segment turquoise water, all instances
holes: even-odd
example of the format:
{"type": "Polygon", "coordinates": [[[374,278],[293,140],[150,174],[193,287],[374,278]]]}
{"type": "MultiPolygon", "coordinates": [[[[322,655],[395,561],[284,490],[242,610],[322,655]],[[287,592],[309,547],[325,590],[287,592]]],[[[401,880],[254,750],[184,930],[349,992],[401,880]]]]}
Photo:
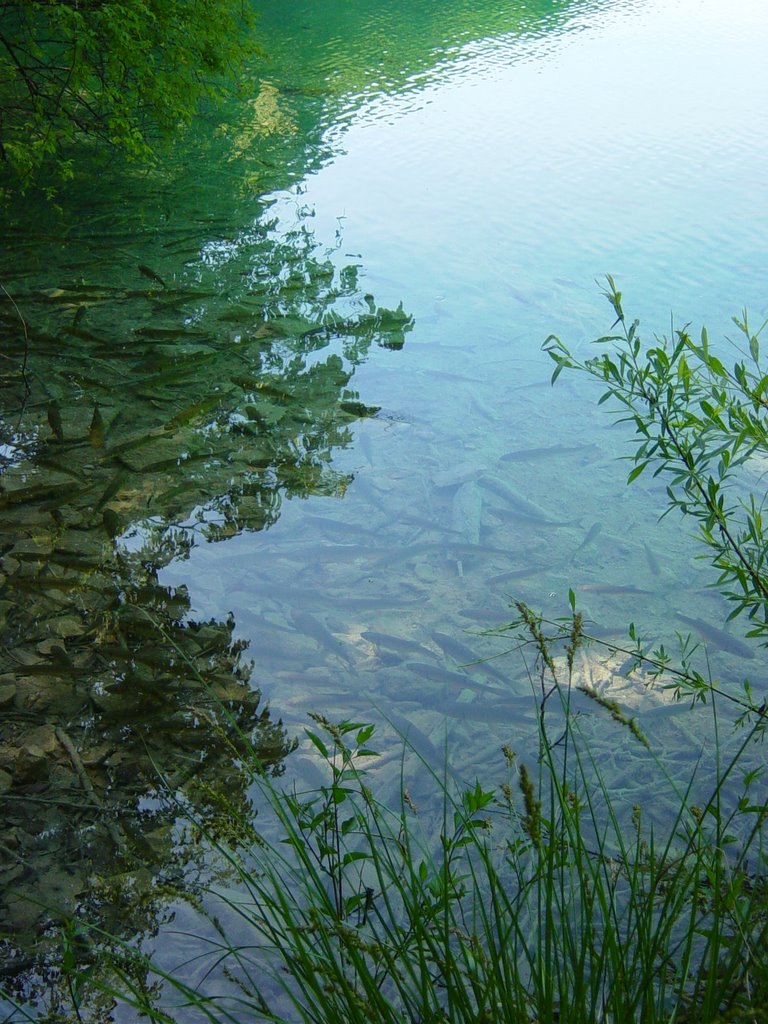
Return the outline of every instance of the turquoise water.
{"type": "MultiPolygon", "coordinates": [[[[755,4],[725,14],[716,4],[579,4],[523,33],[513,30],[457,43],[398,87],[369,81],[340,104],[344,113],[325,132],[329,153],[323,165],[274,198],[279,232],[308,225],[339,268],[355,260],[362,284],[386,307],[401,302],[416,321],[402,351],[373,351],[354,377],[362,398],[382,411],[355,427],[355,444],[334,456],[334,465],[355,477],[341,501],[318,498],[284,504],[279,522],[265,535],[246,533],[222,546],[197,548],[188,561],[168,567],[164,579],[187,585],[200,615],[233,613],[269,683],[273,704],[289,717],[320,700],[326,709],[357,707],[360,689],[398,700],[422,684],[412,673],[380,663],[381,652],[361,635],[372,630],[427,643],[435,629],[467,642],[468,612],[504,615],[510,593],[553,615],[564,613],[570,586],[594,621],[616,627],[635,620],[656,640],[673,641],[676,610],[695,617],[719,614],[716,600],[701,589],[709,576],[691,561],[695,546],[675,521],[658,522],[664,491],[652,482],[624,489],[626,435],[595,407],[597,393],[566,377],[551,391],[540,342],[553,330],[581,353],[610,326],[610,310],[594,281],[611,271],[624,292],[628,312],[641,318],[647,335],[669,330],[670,318],[727,332],[731,314],[745,305],[759,315],[765,308],[763,109],[758,50],[764,17],[755,4]],[[455,508],[458,485],[484,474],[499,476],[563,527],[545,526],[513,514],[481,482],[468,500],[481,502],[478,554],[452,551],[450,529],[470,530],[455,508]],[[255,616],[290,625],[297,609],[307,610],[337,641],[298,637],[296,663],[287,667],[283,644],[274,656],[255,616]],[[559,445],[577,447],[577,452],[499,462],[506,453],[559,445]],[[495,583],[494,576],[532,566],[538,570],[520,581],[495,583]],[[399,598],[411,606],[368,608],[367,602],[399,598]],[[601,528],[594,541],[578,549],[595,523],[601,528]],[[648,593],[609,593],[626,585],[648,593]],[[457,462],[465,472],[449,481],[457,462]]],[[[334,53],[338,30],[313,6],[295,19],[320,53],[334,53]]],[[[444,727],[438,708],[424,713],[425,732],[444,727]]],[[[484,749],[488,728],[463,725],[484,749]]],[[[377,14],[358,8],[355,15],[376,25],[377,14]]],[[[489,642],[473,639],[474,649],[488,654],[489,642]]],[[[372,38],[394,34],[390,23],[372,38]]],[[[326,82],[343,75],[327,68],[326,82]]]]}
{"type": "MultiPolygon", "coordinates": [[[[166,909],[150,880],[200,868],[198,854],[154,804],[153,765],[177,780],[191,762],[246,808],[249,792],[186,676],[170,713],[151,659],[168,639],[237,698],[249,728],[258,720],[242,694],[258,689],[276,727],[260,735],[278,765],[310,712],[377,720],[381,732],[376,777],[381,798],[397,800],[401,785],[398,728],[432,761],[447,755],[459,776],[494,778],[502,742],[534,753],[534,716],[517,699],[530,693],[532,665],[504,639],[481,634],[509,620],[514,597],[553,617],[566,614],[571,588],[595,633],[621,643],[632,620],[651,642],[671,645],[687,617],[723,622],[727,611],[684,523],[665,518],[663,485],[645,477],[626,489],[628,433],[597,405],[599,390],[565,373],[552,389],[542,342],[553,331],[582,356],[613,320],[599,282],[611,272],[648,338],[681,323],[707,324],[712,338],[735,334],[729,317],[746,305],[758,321],[768,313],[765,15],[758,2],[613,3],[264,5],[260,27],[268,54],[244,79],[241,100],[221,116],[208,115],[149,176],[118,167],[62,193],[62,213],[20,211],[4,257],[3,279],[31,326],[29,399],[16,377],[8,384],[3,426],[7,522],[2,603],[18,719],[32,722],[58,762],[41,799],[78,784],[51,723],[68,731],[94,779],[100,804],[79,812],[81,829],[105,816],[124,832],[122,883],[142,894],[142,912],[125,929],[150,934],[166,909]],[[56,677],[58,707],[36,703],[28,680],[56,677]],[[150,631],[137,611],[126,628],[124,610],[148,607],[165,632],[150,631]],[[63,440],[52,437],[51,402],[61,410],[63,440]],[[479,657],[494,657],[488,668],[461,669],[479,657]]],[[[595,650],[579,661],[578,672],[631,708],[662,754],[685,778],[707,721],[666,714],[664,703],[618,673],[624,659],[595,650]]],[[[102,834],[84,851],[64,810],[47,819],[15,804],[12,823],[26,856],[86,867],[48,872],[51,899],[72,900],[85,873],[108,874],[113,851],[102,834]],[[46,829],[57,838],[43,852],[24,836],[46,829]]],[[[594,714],[584,724],[630,803],[643,795],[642,755],[594,714]]],[[[708,654],[715,677],[737,681],[760,664],[713,646],[708,654]]],[[[288,779],[315,785],[318,765],[305,743],[286,760],[288,779]]],[[[412,756],[403,769],[415,800],[432,798],[424,771],[412,756]]],[[[18,319],[6,306],[2,323],[13,353],[19,353],[18,319]]],[[[14,771],[19,795],[41,783],[14,771]]],[[[178,937],[165,947],[172,961],[186,946],[178,937]]],[[[16,909],[18,928],[36,924],[16,909]]]]}

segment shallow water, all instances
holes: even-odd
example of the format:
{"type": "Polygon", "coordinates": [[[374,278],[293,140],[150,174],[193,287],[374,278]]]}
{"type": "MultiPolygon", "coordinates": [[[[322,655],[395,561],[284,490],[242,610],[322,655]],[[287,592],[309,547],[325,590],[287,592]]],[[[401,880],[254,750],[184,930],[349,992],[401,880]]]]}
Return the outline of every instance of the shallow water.
{"type": "MultiPolygon", "coordinates": [[[[609,325],[608,308],[592,281],[609,270],[618,278],[628,310],[642,318],[647,334],[668,329],[669,316],[723,330],[736,305],[765,310],[763,235],[766,213],[760,165],[761,91],[752,78],[763,15],[755,4],[726,17],[714,4],[619,4],[564,7],[517,28],[454,44],[434,65],[393,84],[384,53],[380,76],[354,86],[329,134],[332,158],[278,199],[272,210],[285,232],[310,222],[315,237],[334,247],[334,264],[358,261],[361,285],[388,307],[401,302],[416,322],[401,352],[373,351],[354,377],[363,400],[381,407],[379,414],[354,426],[355,444],[334,456],[334,465],[355,477],[339,502],[317,497],[287,505],[267,537],[246,533],[222,548],[197,548],[188,561],[169,566],[163,579],[189,585],[195,608],[204,615],[233,611],[270,683],[274,704],[287,710],[315,697],[293,681],[317,655],[304,649],[286,687],[284,653],[274,663],[243,608],[253,593],[256,611],[283,625],[304,606],[337,638],[339,650],[318,641],[335,689],[413,693],[413,673],[379,663],[380,650],[359,638],[370,629],[427,643],[434,628],[464,639],[472,608],[505,617],[505,596],[514,593],[554,616],[563,612],[571,585],[589,616],[604,626],[637,621],[654,637],[671,641],[674,611],[717,616],[717,601],[700,591],[709,576],[690,561],[694,547],[675,522],[657,522],[664,494],[652,481],[626,491],[618,456],[627,454],[626,435],[600,412],[582,381],[562,379],[552,391],[539,343],[554,330],[580,351],[609,325]],[[497,476],[542,510],[541,520],[522,514],[481,481],[497,476]],[[478,554],[450,545],[473,537],[472,514],[480,519],[478,554]],[[494,583],[494,577],[534,566],[531,577],[494,583]],[[466,487],[473,486],[473,514],[456,505],[466,487]],[[239,578],[229,576],[229,560],[249,566],[239,578]],[[374,607],[383,596],[407,602],[401,607],[374,607]],[[541,452],[559,445],[573,446],[573,453],[541,452]],[[458,462],[467,472],[449,480],[458,462]]],[[[313,55],[335,51],[339,31],[314,6],[297,17],[313,55]]],[[[362,10],[371,43],[398,33],[362,10]]],[[[344,62],[326,81],[344,80],[344,62]]],[[[419,64],[403,41],[404,61],[419,64]]],[[[480,654],[491,645],[474,638],[480,654]]]]}
{"type": "MultiPolygon", "coordinates": [[[[503,741],[534,754],[530,664],[485,630],[509,622],[513,596],[552,617],[566,614],[571,587],[594,633],[623,643],[630,621],[654,643],[673,645],[687,618],[717,621],[727,613],[687,531],[663,511],[664,487],[645,477],[626,489],[628,434],[597,406],[599,391],[565,373],[552,389],[541,342],[554,331],[582,355],[611,324],[610,310],[594,280],[612,272],[647,337],[689,320],[719,337],[741,307],[766,315],[765,15],[759,3],[617,2],[466,4],[266,4],[260,22],[269,55],[248,78],[243,100],[220,118],[201,119],[190,139],[149,177],[114,168],[86,190],[64,193],[62,214],[19,213],[4,259],[3,280],[31,329],[28,398],[18,373],[6,387],[4,601],[15,725],[5,742],[23,746],[29,718],[57,764],[53,773],[6,765],[17,786],[55,804],[83,782],[53,725],[72,737],[97,787],[77,822],[90,826],[99,814],[116,823],[124,883],[152,890],[135,861],[159,879],[177,859],[191,871],[197,861],[154,805],[153,766],[182,782],[190,765],[204,765],[212,788],[232,786],[233,766],[197,684],[208,672],[279,764],[310,711],[380,721],[382,795],[396,800],[401,779],[393,724],[409,723],[425,757],[443,756],[464,779],[495,772],[503,741]],[[169,720],[167,670],[156,662],[169,643],[178,651],[169,720]],[[270,705],[269,726],[249,701],[252,688],[270,705]],[[53,677],[59,706],[34,695],[53,677]]],[[[632,686],[618,694],[683,778],[707,723],[669,715],[632,686]]],[[[588,725],[630,798],[644,782],[633,768],[639,756],[595,714],[588,725]]],[[[55,858],[78,857],[103,876],[114,851],[100,834],[86,850],[59,809],[46,824],[59,838],[55,858]]],[[[709,659],[715,676],[739,679],[758,664],[713,646],[709,659]]],[[[15,834],[30,863],[43,854],[27,838],[40,823],[12,805],[15,834]]],[[[598,650],[580,670],[616,687],[621,658],[606,663],[598,650]]],[[[287,758],[289,775],[311,786],[318,770],[309,749],[287,758]]],[[[6,304],[1,325],[21,359],[19,317],[6,304]]],[[[416,799],[431,796],[415,759],[407,777],[416,799]]],[[[79,887],[61,874],[48,899],[72,900],[79,887]]],[[[248,779],[238,778],[233,798],[248,807],[248,779]]],[[[20,930],[37,923],[17,909],[20,930]]]]}

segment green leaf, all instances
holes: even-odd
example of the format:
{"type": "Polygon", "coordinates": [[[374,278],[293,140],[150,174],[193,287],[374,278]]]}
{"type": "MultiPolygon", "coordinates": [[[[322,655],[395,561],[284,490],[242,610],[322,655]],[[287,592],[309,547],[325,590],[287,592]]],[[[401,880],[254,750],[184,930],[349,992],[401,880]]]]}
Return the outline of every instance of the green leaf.
{"type": "Polygon", "coordinates": [[[700,407],[709,420],[714,422],[722,427],[719,411],[713,407],[711,403],[705,399],[700,402],[700,407]]]}
{"type": "Polygon", "coordinates": [[[617,342],[623,342],[623,339],[621,335],[608,335],[606,336],[602,336],[594,340],[592,344],[605,344],[617,342]]]}
{"type": "Polygon", "coordinates": [[[707,366],[718,376],[727,376],[724,366],[716,357],[710,355],[707,366]]]}
{"type": "Polygon", "coordinates": [[[366,726],[366,723],[345,720],[340,722],[337,727],[342,735],[346,735],[366,726]]]}
{"type": "Polygon", "coordinates": [[[352,852],[350,851],[345,854],[342,860],[342,867],[345,867],[349,864],[358,861],[371,859],[371,854],[364,852],[352,852]]]}
{"type": "Polygon", "coordinates": [[[360,729],[356,737],[356,744],[361,747],[371,736],[375,730],[375,724],[369,724],[360,729]]]}
{"type": "Polygon", "coordinates": [[[305,733],[309,739],[325,759],[329,759],[329,751],[322,739],[315,733],[305,728],[305,733]]]}
{"type": "Polygon", "coordinates": [[[627,480],[627,484],[629,484],[639,477],[644,470],[648,465],[650,460],[645,460],[638,465],[632,470],[628,476],[627,480]]]}

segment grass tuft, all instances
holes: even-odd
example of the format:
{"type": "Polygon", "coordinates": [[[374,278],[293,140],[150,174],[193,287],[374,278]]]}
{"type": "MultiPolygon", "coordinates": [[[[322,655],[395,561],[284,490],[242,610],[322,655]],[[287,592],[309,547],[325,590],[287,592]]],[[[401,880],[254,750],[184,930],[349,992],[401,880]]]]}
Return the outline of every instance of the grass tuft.
{"type": "MultiPolygon", "coordinates": [[[[210,886],[200,897],[211,926],[205,971],[196,962],[192,985],[190,964],[171,969],[144,963],[161,995],[152,1002],[129,980],[137,975],[115,962],[116,992],[151,1020],[231,1022],[257,1021],[362,1024],[537,1024],[544,1021],[562,1024],[694,1024],[763,1021],[768,1005],[768,905],[762,832],[767,807],[760,797],[762,771],[745,769],[760,726],[740,732],[737,750],[727,755],[719,742],[707,798],[695,800],[693,777],[663,828],[641,807],[614,794],[592,754],[579,717],[569,712],[573,656],[559,670],[540,620],[521,605],[521,617],[538,657],[532,671],[540,713],[538,760],[526,766],[507,745],[500,752],[500,780],[493,786],[459,784],[422,761],[439,790],[442,806],[438,830],[430,829],[403,786],[397,807],[377,800],[375,771],[367,769],[375,726],[314,716],[307,737],[325,766],[326,781],[312,792],[298,792],[262,776],[259,841],[237,852],[207,836],[211,848],[238,884],[210,886]],[[558,701],[566,725],[553,740],[546,727],[558,701]]],[[[659,780],[671,781],[644,737],[636,737],[659,780]]],[[[582,641],[576,611],[568,641],[574,651],[582,641]]]]}

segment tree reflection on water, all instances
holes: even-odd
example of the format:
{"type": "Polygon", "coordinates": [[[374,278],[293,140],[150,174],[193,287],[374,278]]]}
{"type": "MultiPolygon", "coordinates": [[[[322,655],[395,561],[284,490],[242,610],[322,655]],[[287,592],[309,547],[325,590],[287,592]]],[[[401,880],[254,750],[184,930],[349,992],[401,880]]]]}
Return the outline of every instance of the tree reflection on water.
{"type": "Polygon", "coordinates": [[[196,621],[185,589],[163,586],[157,577],[164,566],[187,556],[194,545],[267,529],[279,519],[282,497],[343,493],[351,478],[333,469],[333,452],[351,443],[350,423],[378,410],[366,407],[349,383],[372,344],[400,349],[413,320],[402,311],[381,309],[358,288],[356,268],[337,271],[304,230],[278,243],[264,232],[254,245],[258,255],[237,294],[208,291],[193,283],[175,286],[147,267],[137,267],[138,288],[79,282],[29,290],[0,305],[0,326],[6,339],[0,441],[3,454],[0,599],[4,641],[0,653],[0,788],[5,821],[0,856],[8,960],[4,982],[24,998],[56,985],[56,948],[44,939],[63,913],[127,940],[155,934],[169,901],[186,893],[201,862],[200,834],[179,829],[177,800],[185,801],[206,832],[245,842],[253,815],[247,790],[256,770],[278,774],[293,743],[261,698],[259,670],[234,635],[236,619],[196,621]]]}

